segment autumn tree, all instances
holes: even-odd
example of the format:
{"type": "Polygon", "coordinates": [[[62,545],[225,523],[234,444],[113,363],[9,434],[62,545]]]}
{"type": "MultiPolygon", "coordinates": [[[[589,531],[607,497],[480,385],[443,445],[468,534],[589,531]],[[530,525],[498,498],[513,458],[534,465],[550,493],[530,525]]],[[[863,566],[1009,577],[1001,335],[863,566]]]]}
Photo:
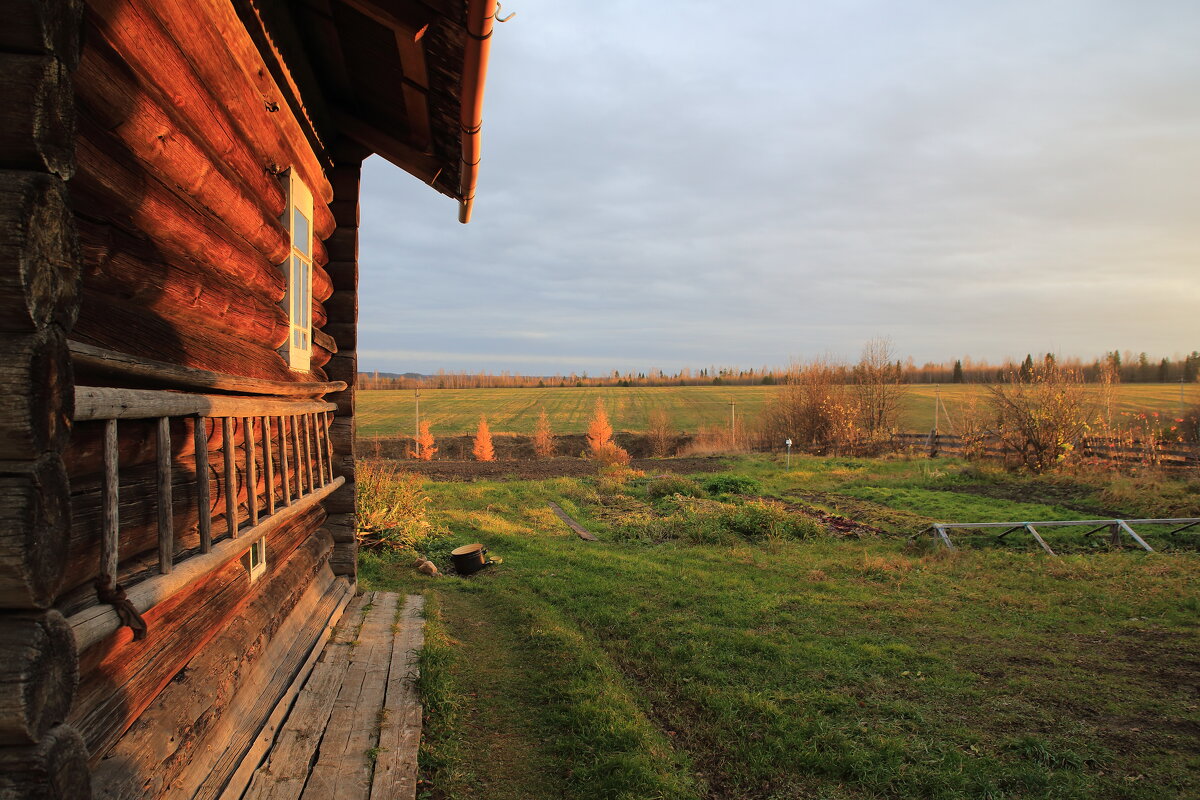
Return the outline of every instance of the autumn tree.
{"type": "Polygon", "coordinates": [[[613,431],[602,398],[597,398],[593,414],[586,434],[586,438],[589,450],[594,454],[603,449],[612,442],[612,435],[613,431]]]}
{"type": "Polygon", "coordinates": [[[550,458],[554,455],[555,441],[546,412],[543,407],[540,412],[533,440],[533,447],[536,455],[540,458],[550,458]]]}
{"type": "Polygon", "coordinates": [[[869,438],[876,438],[885,434],[896,426],[907,388],[903,383],[903,374],[898,362],[893,363],[894,354],[891,340],[887,338],[876,338],[866,342],[859,362],[853,369],[853,391],[859,416],[858,423],[863,433],[869,438]]]}
{"type": "Polygon", "coordinates": [[[438,449],[435,445],[435,440],[430,429],[430,423],[424,420],[420,423],[418,435],[415,440],[416,444],[416,449],[414,456],[417,460],[430,461],[438,449]]]}
{"type": "Polygon", "coordinates": [[[475,459],[482,462],[490,462],[495,460],[494,450],[492,437],[485,417],[481,416],[475,437],[472,451],[475,459]]]}
{"type": "Polygon", "coordinates": [[[665,410],[656,409],[649,414],[647,435],[652,455],[656,457],[666,457],[670,455],[676,438],[676,433],[665,410]]]}

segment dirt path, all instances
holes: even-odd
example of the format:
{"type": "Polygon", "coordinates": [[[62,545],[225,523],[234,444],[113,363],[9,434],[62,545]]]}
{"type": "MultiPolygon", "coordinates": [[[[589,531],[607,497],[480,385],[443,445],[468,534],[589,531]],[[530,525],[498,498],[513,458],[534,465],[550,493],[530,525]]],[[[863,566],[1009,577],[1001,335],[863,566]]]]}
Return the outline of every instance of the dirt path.
{"type": "Polygon", "coordinates": [[[455,682],[464,692],[462,737],[470,746],[458,771],[467,785],[455,787],[453,799],[521,800],[561,797],[565,791],[558,780],[557,769],[533,734],[532,710],[520,703],[531,691],[525,684],[527,672],[519,662],[515,637],[480,599],[455,592],[439,593],[445,628],[461,649],[455,661],[455,682]]]}

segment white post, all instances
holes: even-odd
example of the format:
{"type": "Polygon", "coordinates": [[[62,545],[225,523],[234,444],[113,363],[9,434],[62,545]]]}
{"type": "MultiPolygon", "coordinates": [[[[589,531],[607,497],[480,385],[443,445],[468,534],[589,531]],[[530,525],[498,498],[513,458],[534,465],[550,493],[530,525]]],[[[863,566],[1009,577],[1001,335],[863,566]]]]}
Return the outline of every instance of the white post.
{"type": "Polygon", "coordinates": [[[787,470],[790,470],[790,456],[792,445],[792,441],[789,437],[785,443],[787,448],[786,467],[787,470]]]}

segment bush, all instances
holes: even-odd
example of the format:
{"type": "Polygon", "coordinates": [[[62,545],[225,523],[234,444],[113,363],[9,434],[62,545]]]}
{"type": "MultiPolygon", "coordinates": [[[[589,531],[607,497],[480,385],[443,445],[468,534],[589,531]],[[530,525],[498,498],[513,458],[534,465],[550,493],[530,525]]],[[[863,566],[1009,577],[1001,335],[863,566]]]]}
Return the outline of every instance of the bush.
{"type": "Polygon", "coordinates": [[[631,462],[631,458],[628,452],[611,441],[592,449],[592,457],[601,464],[607,467],[619,467],[626,466],[631,462]]]}
{"type": "Polygon", "coordinates": [[[723,527],[740,537],[750,541],[769,539],[801,539],[813,537],[821,532],[820,528],[812,519],[790,512],[779,504],[766,501],[755,501],[737,507],[723,516],[723,527]]]}
{"type": "Polygon", "coordinates": [[[361,458],[356,465],[357,505],[356,536],[363,547],[393,550],[416,549],[445,533],[441,530],[428,519],[427,508],[430,498],[424,489],[421,476],[400,471],[394,463],[361,458]]]}
{"type": "Polygon", "coordinates": [[[678,476],[665,476],[651,481],[647,487],[647,493],[650,499],[655,500],[665,497],[678,495],[690,497],[699,497],[702,493],[701,488],[692,480],[678,476]]]}
{"type": "Polygon", "coordinates": [[[752,477],[730,473],[711,476],[703,481],[703,486],[705,490],[714,495],[727,494],[756,494],[762,491],[761,484],[752,477]]]}

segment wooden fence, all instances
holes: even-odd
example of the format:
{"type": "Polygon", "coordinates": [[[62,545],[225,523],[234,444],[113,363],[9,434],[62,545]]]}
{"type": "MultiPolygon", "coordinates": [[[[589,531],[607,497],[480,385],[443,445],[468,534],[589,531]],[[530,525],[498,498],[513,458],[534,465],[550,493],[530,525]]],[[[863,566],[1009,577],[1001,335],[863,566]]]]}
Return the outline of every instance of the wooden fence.
{"type": "MultiPolygon", "coordinates": [[[[1131,464],[1142,463],[1166,467],[1187,467],[1200,465],[1200,445],[1175,442],[1143,442],[1104,437],[1087,437],[1079,443],[1077,450],[1078,456],[1131,464]]],[[[1005,445],[998,437],[986,437],[981,440],[965,441],[960,435],[904,432],[892,434],[892,446],[899,451],[927,452],[931,455],[971,455],[1005,460],[1019,458],[1020,454],[1014,449],[1005,445]]]]}

